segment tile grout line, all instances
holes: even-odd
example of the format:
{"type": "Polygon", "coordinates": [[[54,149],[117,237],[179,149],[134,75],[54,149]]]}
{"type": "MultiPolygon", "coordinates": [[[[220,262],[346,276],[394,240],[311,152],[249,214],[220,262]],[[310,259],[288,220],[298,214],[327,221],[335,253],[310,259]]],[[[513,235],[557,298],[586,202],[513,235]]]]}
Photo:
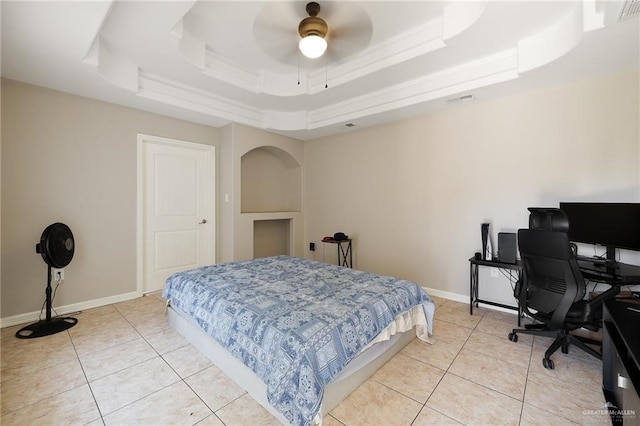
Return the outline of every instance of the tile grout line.
{"type": "MultiPolygon", "coordinates": [[[[86,372],[76,348],[73,338],[69,332],[67,331],[80,365],[97,408],[103,425],[106,425],[105,420],[105,416],[109,415],[116,412],[121,409],[149,396],[159,391],[156,391],[137,400],[129,403],[117,409],[110,413],[103,414],[95,396],[91,383],[88,378],[86,372]]],[[[110,304],[115,310],[133,329],[144,342],[151,347],[151,348],[166,364],[166,360],[160,357],[158,353],[153,346],[149,343],[138,329],[134,325],[118,308],[115,304],[110,304]]],[[[113,372],[109,374],[93,380],[99,380],[122,371],[133,366],[135,366],[147,361],[148,359],[113,372]]],[[[110,348],[113,348],[130,343],[130,342],[123,342],[110,348]]],[[[161,390],[176,383],[175,382],[162,388],[161,390]]],[[[87,355],[99,352],[97,351],[87,355]]],[[[176,373],[179,378],[180,376],[176,373]]]]}
{"type": "MultiPolygon", "coordinates": [[[[502,392],[488,387],[477,383],[477,384],[482,386],[486,388],[497,392],[505,396],[513,399],[520,402],[520,412],[518,418],[518,424],[522,423],[522,414],[524,406],[524,402],[528,377],[529,368],[530,368],[531,359],[533,348],[533,340],[532,342],[529,355],[529,361],[527,365],[527,374],[525,375],[525,379],[522,396],[522,400],[519,400],[513,397],[502,392]]],[[[478,330],[478,332],[482,333],[482,331],[478,330]]],[[[479,320],[478,324],[481,322],[479,320]]],[[[484,313],[483,318],[484,320],[484,313]]],[[[468,380],[470,379],[465,379],[468,380]]]]}
{"type": "Polygon", "coordinates": [[[94,402],[99,414],[99,418],[104,426],[105,424],[104,417],[101,409],[98,403],[92,387],[87,376],[85,369],[78,353],[74,342],[70,332],[67,330],[68,335],[77,358],[79,364],[84,376],[88,387],[91,393],[94,402]]]}
{"type": "MultiPolygon", "coordinates": [[[[136,332],[143,341],[155,352],[157,357],[161,359],[176,375],[180,379],[169,384],[138,399],[130,402],[123,406],[111,412],[106,414],[106,416],[110,415],[141,400],[146,398],[182,381],[182,382],[186,384],[183,378],[178,373],[156,349],[145,337],[126,316],[123,312],[119,310],[115,304],[112,304],[113,307],[136,332]]],[[[153,358],[148,359],[118,370],[100,378],[101,379],[117,373],[148,361],[153,358]]],[[[104,419],[105,415],[100,414],[104,425],[105,423],[104,419]]],[[[125,345],[131,342],[125,342],[121,344],[113,347],[125,345]]],[[[101,412],[98,405],[99,412],[101,412]]],[[[154,302],[148,302],[151,303],[156,303],[154,302]]],[[[197,394],[195,395],[199,398],[197,394]]],[[[205,419],[199,420],[201,421],[205,419]]],[[[97,406],[97,400],[96,403],[97,406]]]]}
{"type": "MultiPolygon", "coordinates": [[[[221,422],[226,425],[220,418],[216,413],[216,411],[219,411],[230,405],[245,395],[248,395],[248,392],[246,391],[237,397],[231,400],[225,404],[217,410],[215,410],[207,404],[193,388],[189,384],[186,379],[195,375],[211,367],[211,366],[194,373],[184,378],[181,377],[179,373],[175,370],[163,356],[156,351],[163,360],[181,379],[184,384],[194,393],[211,412],[211,414],[204,418],[208,418],[212,415],[216,417],[221,422]]],[[[191,343],[187,342],[187,345],[177,348],[165,353],[169,353],[180,349],[186,346],[193,346],[191,343]]],[[[165,302],[161,299],[155,298],[160,302],[164,304],[165,302]]],[[[143,335],[142,338],[153,347],[146,339],[143,335]]],[[[212,365],[212,366],[216,366],[206,357],[212,365]]]]}
{"type": "MultiPolygon", "coordinates": [[[[462,377],[454,373],[449,371],[451,367],[460,354],[460,352],[464,349],[472,334],[475,332],[484,333],[477,328],[480,323],[485,317],[486,312],[479,316],[481,317],[480,319],[472,329],[472,331],[467,338],[449,365],[446,371],[425,402],[423,407],[432,408],[426,406],[429,400],[446,374],[452,374],[452,375],[468,381],[484,388],[495,392],[520,402],[520,414],[518,418],[518,423],[521,423],[522,419],[522,412],[524,405],[524,390],[521,401],[498,390],[486,386],[464,377],[462,377]]],[[[528,373],[533,349],[533,343],[532,343],[529,360],[529,364],[527,366],[527,374],[525,377],[525,390],[528,377],[528,373]]],[[[457,326],[467,328],[465,326],[444,320],[440,320],[457,326]]],[[[434,409],[434,410],[448,418],[452,418],[446,414],[434,409]]],[[[417,415],[412,423],[419,417],[417,415]]],[[[479,353],[470,349],[471,352],[479,353]]],[[[457,420],[453,419],[452,420],[457,422],[457,420]]]]}
{"type": "MultiPolygon", "coordinates": [[[[412,426],[417,419],[424,408],[428,408],[435,411],[444,416],[458,423],[460,423],[455,419],[446,414],[439,411],[433,408],[427,406],[427,404],[434,393],[446,375],[449,371],[449,369],[454,362],[457,357],[462,350],[469,339],[471,335],[476,328],[480,321],[473,328],[471,333],[466,338],[464,342],[453,359],[436,384],[423,404],[421,409],[411,423],[412,426]]],[[[440,320],[457,326],[466,328],[466,327],[453,323],[444,320],[440,320]]],[[[434,311],[434,318],[436,313],[439,308],[434,311]]],[[[433,367],[438,368],[427,363],[425,363],[433,367]]],[[[481,316],[484,317],[484,314],[481,316]]]]}
{"type": "MultiPolygon", "coordinates": [[[[76,386],[55,394],[43,397],[26,405],[24,405],[2,414],[0,418],[11,414],[27,408],[33,405],[38,404],[44,401],[57,395],[63,394],[72,391],[84,385],[82,384],[77,386],[76,386]]],[[[67,361],[63,361],[50,365],[45,366],[33,371],[27,371],[26,374],[35,374],[40,371],[46,369],[52,368],[56,368],[63,364],[72,361],[71,360],[67,361]]],[[[68,330],[63,331],[67,334],[72,345],[76,359],[82,370],[85,377],[86,383],[88,387],[88,381],[85,374],[81,363],[79,359],[69,332],[68,330]]],[[[7,382],[9,382],[17,380],[25,374],[21,372],[18,376],[10,378],[0,383],[0,389],[3,383],[6,387],[7,382]]]]}
{"type": "MultiPolygon", "coordinates": [[[[216,414],[212,407],[209,406],[201,397],[189,384],[186,380],[189,377],[191,377],[211,367],[208,367],[183,378],[167,360],[157,350],[137,328],[132,324],[131,324],[134,329],[140,334],[142,338],[179,378],[181,382],[185,384],[193,393],[211,412],[211,413],[196,423],[197,424],[208,418],[212,415],[216,417],[221,423],[225,424],[216,414]]],[[[166,354],[180,349],[191,344],[188,342],[187,345],[176,348],[172,350],[165,353],[166,354]]],[[[239,397],[227,403],[224,407],[219,408],[221,409],[225,407],[239,398],[239,397]]],[[[161,299],[155,298],[161,303],[163,303],[161,299]]],[[[179,382],[176,382],[172,384],[165,387],[165,388],[174,384],[179,382]]],[[[153,392],[155,393],[159,391],[153,392]]]]}
{"type": "Polygon", "coordinates": [[[530,349],[529,360],[529,362],[527,366],[527,371],[525,383],[523,393],[522,400],[522,404],[520,412],[520,419],[519,424],[521,424],[523,420],[522,418],[524,411],[525,404],[525,400],[527,393],[527,388],[529,380],[529,374],[531,369],[531,365],[533,354],[533,349],[535,341],[535,336],[532,336],[532,341],[530,349]]]}
{"type": "MultiPolygon", "coordinates": [[[[543,407],[539,407],[538,405],[529,403],[528,405],[537,409],[545,412],[554,416],[560,417],[565,420],[570,422],[574,422],[574,420],[562,414],[550,411],[543,407]]],[[[531,366],[533,361],[533,357],[536,338],[541,336],[533,336],[533,339],[531,351],[531,357],[528,371],[527,376],[527,384],[529,379],[529,374],[531,371],[531,366]]],[[[554,380],[557,380],[569,385],[575,385],[575,383],[570,382],[563,379],[555,377],[554,380]]],[[[574,359],[581,361],[585,361],[585,359],[575,357],[574,359]]],[[[523,401],[523,409],[526,402],[523,401]]],[[[572,355],[566,354],[570,357],[572,355]]]]}
{"type": "MultiPolygon", "coordinates": [[[[211,412],[211,414],[207,416],[198,422],[199,423],[208,418],[212,415],[216,417],[224,426],[226,424],[217,415],[215,410],[206,403],[202,398],[189,384],[186,380],[186,378],[182,379],[182,381],[211,412]]],[[[218,409],[218,411],[224,408],[246,394],[247,394],[246,390],[243,394],[229,402],[222,407],[218,409]]],[[[194,375],[200,373],[198,372],[187,377],[191,377],[194,375]]],[[[200,371],[201,372],[207,369],[205,369],[200,371]]]]}

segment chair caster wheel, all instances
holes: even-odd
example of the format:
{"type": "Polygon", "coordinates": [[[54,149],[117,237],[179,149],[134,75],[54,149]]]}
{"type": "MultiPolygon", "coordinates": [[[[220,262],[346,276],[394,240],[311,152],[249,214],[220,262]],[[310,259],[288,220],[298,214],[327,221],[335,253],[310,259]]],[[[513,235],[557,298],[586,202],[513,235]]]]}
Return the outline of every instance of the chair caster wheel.
{"type": "Polygon", "coordinates": [[[544,368],[552,370],[556,367],[555,366],[553,360],[545,358],[543,358],[542,363],[544,368]]]}
{"type": "Polygon", "coordinates": [[[518,340],[518,335],[512,332],[508,334],[508,339],[513,342],[517,342],[518,340]]]}

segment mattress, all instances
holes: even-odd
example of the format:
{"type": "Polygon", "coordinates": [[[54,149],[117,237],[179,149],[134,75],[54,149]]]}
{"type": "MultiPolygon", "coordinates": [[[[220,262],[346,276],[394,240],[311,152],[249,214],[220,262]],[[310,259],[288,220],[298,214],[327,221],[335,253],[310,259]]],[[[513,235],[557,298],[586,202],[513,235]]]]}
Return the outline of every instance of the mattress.
{"type": "Polygon", "coordinates": [[[433,302],[420,286],[410,281],[287,256],[276,256],[257,260],[213,265],[175,274],[167,280],[163,293],[173,307],[187,317],[204,332],[240,361],[265,383],[268,403],[278,411],[289,424],[307,425],[316,420],[322,404],[324,389],[353,359],[377,341],[387,340],[394,332],[416,326],[416,334],[426,341],[431,327],[434,308],[433,302]]]}

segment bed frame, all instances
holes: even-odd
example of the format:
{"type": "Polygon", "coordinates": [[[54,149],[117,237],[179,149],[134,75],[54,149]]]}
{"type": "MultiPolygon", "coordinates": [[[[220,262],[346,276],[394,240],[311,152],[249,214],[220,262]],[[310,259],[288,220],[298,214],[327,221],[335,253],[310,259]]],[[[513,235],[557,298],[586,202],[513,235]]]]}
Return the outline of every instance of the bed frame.
{"type": "MultiPolygon", "coordinates": [[[[184,337],[205,356],[237,384],[246,391],[272,415],[284,424],[289,424],[288,420],[267,402],[266,389],[266,384],[252,371],[198,327],[193,321],[174,308],[169,305],[168,310],[168,321],[171,327],[184,337]]],[[[319,415],[324,417],[329,412],[416,337],[415,327],[407,331],[393,335],[389,340],[377,343],[364,351],[355,358],[325,387],[321,409],[319,415]]],[[[317,417],[316,424],[322,419],[317,417]]]]}

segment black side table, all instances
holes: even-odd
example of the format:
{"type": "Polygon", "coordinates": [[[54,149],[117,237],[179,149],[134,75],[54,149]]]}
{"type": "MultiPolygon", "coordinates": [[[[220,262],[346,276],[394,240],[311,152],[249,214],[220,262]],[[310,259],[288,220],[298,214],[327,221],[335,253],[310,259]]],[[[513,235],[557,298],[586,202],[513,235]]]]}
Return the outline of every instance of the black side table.
{"type": "Polygon", "coordinates": [[[519,259],[516,264],[507,263],[495,260],[488,260],[476,259],[473,257],[469,259],[470,265],[470,315],[473,315],[473,306],[478,307],[478,303],[482,303],[503,308],[510,309],[518,311],[518,326],[520,326],[522,314],[520,308],[490,301],[481,299],[479,297],[479,266],[483,266],[509,270],[517,272],[517,280],[521,279],[522,269],[522,264],[519,259]]]}
{"type": "Polygon", "coordinates": [[[351,268],[353,267],[352,258],[352,239],[338,240],[331,239],[325,240],[323,238],[322,243],[337,244],[337,254],[338,266],[342,266],[351,268]]]}

